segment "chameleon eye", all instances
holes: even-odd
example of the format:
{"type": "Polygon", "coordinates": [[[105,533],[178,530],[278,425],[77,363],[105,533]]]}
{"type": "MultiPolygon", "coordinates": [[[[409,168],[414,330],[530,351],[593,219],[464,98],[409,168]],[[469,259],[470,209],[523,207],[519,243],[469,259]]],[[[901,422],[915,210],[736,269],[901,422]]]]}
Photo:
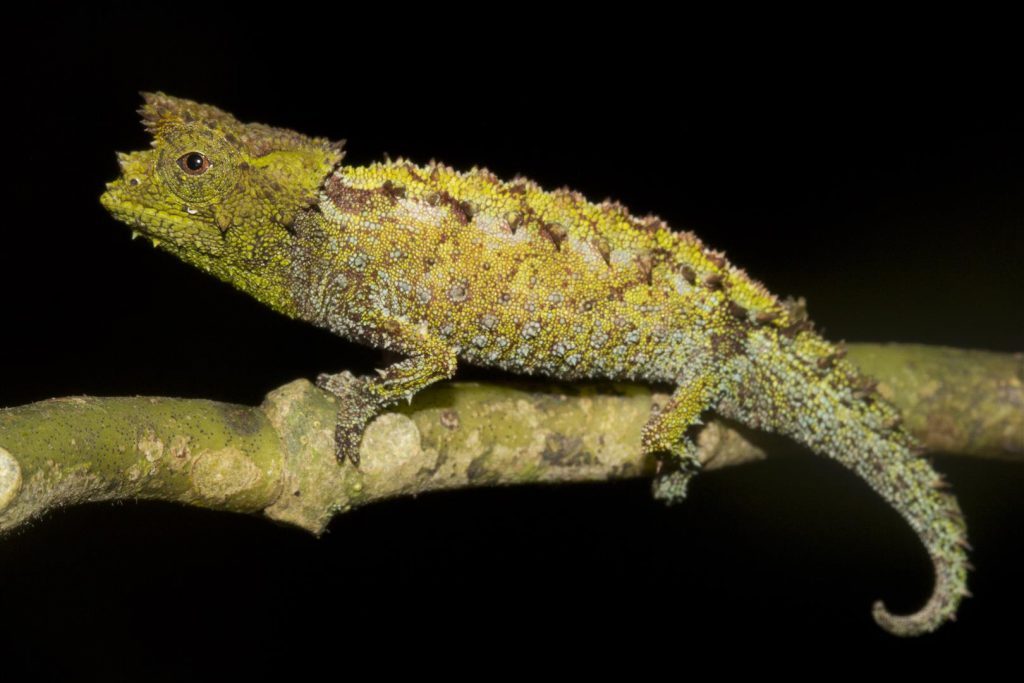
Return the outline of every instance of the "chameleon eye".
{"type": "Polygon", "coordinates": [[[208,170],[210,166],[209,158],[198,152],[191,152],[184,155],[177,160],[179,167],[186,173],[193,176],[200,175],[208,170]]]}

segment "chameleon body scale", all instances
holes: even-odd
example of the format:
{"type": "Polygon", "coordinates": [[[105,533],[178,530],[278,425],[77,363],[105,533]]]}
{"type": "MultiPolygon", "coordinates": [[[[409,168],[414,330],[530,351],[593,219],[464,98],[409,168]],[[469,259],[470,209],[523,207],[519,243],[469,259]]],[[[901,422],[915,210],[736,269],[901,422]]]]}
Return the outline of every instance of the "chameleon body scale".
{"type": "Polygon", "coordinates": [[[643,427],[644,452],[668,455],[671,468],[654,486],[659,497],[680,498],[698,465],[689,433],[708,410],[758,429],[785,434],[855,471],[911,524],[932,558],[936,579],[932,597],[918,613],[898,617],[876,602],[873,615],[884,628],[901,636],[924,633],[953,618],[966,589],[966,530],[956,501],[900,425],[898,413],[873,391],[873,384],[843,359],[843,350],[817,335],[799,304],[782,301],[691,234],[675,232],[655,217],[635,217],[616,202],[593,203],[569,189],[545,191],[527,179],[503,181],[482,168],[461,173],[439,164],[420,166],[401,160],[358,167],[342,165],[342,145],[259,124],[243,124],[215,107],[153,93],[140,112],[154,140],[152,150],[119,155],[123,176],[109,185],[101,201],[116,216],[170,252],[245,291],[280,312],[326,328],[343,337],[399,354],[403,359],[365,379],[343,373],[321,376],[319,384],[342,398],[337,434],[339,456],[356,461],[363,428],[381,410],[452,374],[461,362],[565,380],[592,379],[631,380],[674,385],[670,401],[643,427]]]}

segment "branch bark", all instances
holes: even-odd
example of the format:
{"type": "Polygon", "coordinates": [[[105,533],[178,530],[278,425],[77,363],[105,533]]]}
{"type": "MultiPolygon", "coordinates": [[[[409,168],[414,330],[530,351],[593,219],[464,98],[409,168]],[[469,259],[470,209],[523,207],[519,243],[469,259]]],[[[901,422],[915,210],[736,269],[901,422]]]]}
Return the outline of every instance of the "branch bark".
{"type": "MultiPolygon", "coordinates": [[[[359,470],[335,461],[333,435],[337,406],[334,398],[302,379],[271,392],[260,407],[247,407],[202,400],[162,398],[61,398],[0,411],[0,531],[10,529],[55,507],[91,501],[131,498],[152,498],[229,511],[260,514],[320,534],[334,515],[382,499],[440,489],[525,483],[589,481],[653,475],[655,463],[640,453],[640,431],[654,403],[667,397],[637,385],[443,384],[420,393],[412,404],[380,416],[365,430],[359,470]]],[[[903,410],[907,426],[930,450],[976,457],[1024,461],[1024,356],[911,345],[850,345],[850,359],[880,381],[879,391],[903,410]]],[[[698,435],[699,456],[708,469],[761,459],[775,448],[771,437],[713,417],[698,435]]]]}

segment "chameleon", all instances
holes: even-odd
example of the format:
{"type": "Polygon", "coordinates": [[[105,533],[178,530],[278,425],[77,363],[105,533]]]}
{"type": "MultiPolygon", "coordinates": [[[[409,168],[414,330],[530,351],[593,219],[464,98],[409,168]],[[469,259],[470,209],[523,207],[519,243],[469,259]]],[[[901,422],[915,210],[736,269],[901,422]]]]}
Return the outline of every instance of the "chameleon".
{"type": "Polygon", "coordinates": [[[673,230],[657,216],[636,216],[611,199],[596,203],[567,188],[548,191],[524,177],[503,180],[481,167],[461,172],[435,161],[422,166],[400,158],[361,166],[344,165],[344,143],[240,120],[216,107],[158,93],[143,93],[142,122],[152,139],[150,150],[117,154],[121,175],[107,186],[100,202],[112,215],[175,256],[231,284],[284,315],[307,321],[352,341],[378,348],[396,358],[374,377],[341,372],[320,374],[318,384],[342,400],[335,434],[339,463],[357,463],[363,428],[380,412],[435,382],[451,378],[460,363],[564,380],[636,381],[675,387],[668,400],[642,427],[642,449],[665,465],[654,484],[655,495],[669,502],[680,500],[700,466],[693,437],[704,413],[713,412],[756,429],[785,435],[849,468],[880,494],[913,528],[932,560],[935,584],[927,602],[914,614],[892,614],[880,600],[873,604],[874,621],[896,636],[928,633],[955,616],[960,601],[969,594],[966,526],[957,501],[870,379],[844,358],[844,346],[824,340],[809,320],[802,302],[779,298],[692,233],[673,230]]]}

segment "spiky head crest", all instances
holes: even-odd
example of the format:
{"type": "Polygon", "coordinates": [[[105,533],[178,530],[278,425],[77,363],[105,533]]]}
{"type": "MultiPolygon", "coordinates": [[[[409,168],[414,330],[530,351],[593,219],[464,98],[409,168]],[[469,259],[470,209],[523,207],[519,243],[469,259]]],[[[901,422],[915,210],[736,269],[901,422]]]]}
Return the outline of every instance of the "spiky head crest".
{"type": "Polygon", "coordinates": [[[209,267],[208,259],[243,254],[253,254],[264,245],[283,242],[298,213],[315,202],[322,182],[343,157],[342,144],[260,124],[245,124],[215,107],[159,93],[143,93],[145,102],[140,111],[145,128],[153,137],[151,150],[118,155],[123,176],[109,185],[100,202],[118,218],[163,244],[183,259],[209,267]]]}

